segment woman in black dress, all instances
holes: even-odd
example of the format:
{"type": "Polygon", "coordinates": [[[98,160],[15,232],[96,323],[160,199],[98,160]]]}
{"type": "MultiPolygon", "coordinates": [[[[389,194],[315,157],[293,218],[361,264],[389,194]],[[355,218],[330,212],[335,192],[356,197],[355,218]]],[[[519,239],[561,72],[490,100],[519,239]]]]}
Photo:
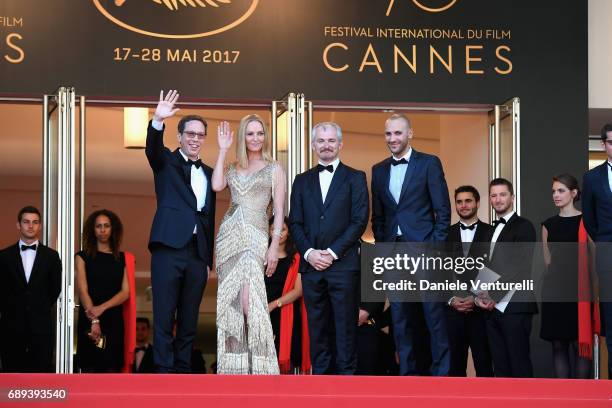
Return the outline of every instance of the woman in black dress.
{"type": "Polygon", "coordinates": [[[557,243],[577,243],[582,216],[581,212],[575,208],[574,203],[579,200],[580,192],[576,178],[568,174],[563,174],[553,178],[552,193],[554,203],[560,213],[542,222],[543,253],[547,270],[542,287],[542,301],[541,328],[540,337],[552,343],[554,368],[557,378],[571,378],[571,355],[576,358],[576,378],[588,378],[590,370],[590,361],[579,356],[577,351],[578,329],[578,306],[577,302],[578,286],[578,246],[557,243]]]}
{"type": "Polygon", "coordinates": [[[85,222],[83,232],[83,250],[78,253],[75,258],[77,291],[80,299],[77,348],[77,361],[82,372],[120,372],[124,362],[124,326],[122,305],[129,297],[129,285],[125,265],[125,254],[119,251],[123,229],[120,219],[110,210],[100,210],[91,214],[85,222]]]}
{"type": "MultiPolygon", "coordinates": [[[[309,361],[308,356],[308,344],[304,344],[304,336],[308,333],[304,331],[306,324],[302,293],[301,274],[297,272],[299,265],[299,255],[288,230],[288,220],[285,216],[279,241],[278,264],[275,273],[270,276],[265,275],[265,282],[268,304],[274,337],[276,351],[279,358],[279,365],[282,375],[296,371],[308,371],[309,361]],[[281,317],[284,307],[292,310],[291,316],[281,317]],[[286,339],[285,346],[281,345],[281,339],[286,339]],[[283,361],[284,356],[289,357],[289,361],[283,361]],[[290,349],[284,350],[284,347],[290,345],[290,349]],[[287,325],[292,327],[282,327],[287,325]]],[[[270,219],[270,233],[272,233],[273,219],[270,219]]]]}

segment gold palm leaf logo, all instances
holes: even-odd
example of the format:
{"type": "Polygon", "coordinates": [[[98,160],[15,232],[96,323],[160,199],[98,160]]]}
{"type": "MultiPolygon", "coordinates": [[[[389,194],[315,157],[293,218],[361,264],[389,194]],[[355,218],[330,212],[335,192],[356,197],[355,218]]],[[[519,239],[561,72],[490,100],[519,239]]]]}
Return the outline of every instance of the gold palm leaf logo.
{"type": "MultiPolygon", "coordinates": [[[[207,7],[205,6],[219,7],[219,3],[223,4],[227,4],[231,3],[231,0],[150,0],[155,3],[166,6],[169,10],[174,11],[178,10],[181,5],[185,7],[207,7]]],[[[115,0],[115,5],[119,7],[125,4],[127,0],[115,0]]]]}
{"type": "MultiPolygon", "coordinates": [[[[255,12],[260,0],[125,0],[89,0],[102,15],[117,26],[135,33],[152,37],[171,39],[187,39],[207,37],[219,34],[232,29],[243,23],[255,12]],[[167,20],[160,29],[159,21],[144,22],[134,17],[141,15],[143,2],[148,7],[164,13],[167,20]],[[179,21],[184,10],[188,11],[194,17],[185,21],[179,21]]],[[[157,19],[162,13],[155,13],[157,19]]]]}
{"type": "MultiPolygon", "coordinates": [[[[445,5],[438,7],[428,6],[426,1],[422,0],[412,0],[415,5],[419,8],[425,11],[433,13],[438,13],[447,10],[453,6],[458,0],[449,0],[445,5]]],[[[389,16],[396,0],[390,0],[387,9],[386,16],[389,16]]]]}

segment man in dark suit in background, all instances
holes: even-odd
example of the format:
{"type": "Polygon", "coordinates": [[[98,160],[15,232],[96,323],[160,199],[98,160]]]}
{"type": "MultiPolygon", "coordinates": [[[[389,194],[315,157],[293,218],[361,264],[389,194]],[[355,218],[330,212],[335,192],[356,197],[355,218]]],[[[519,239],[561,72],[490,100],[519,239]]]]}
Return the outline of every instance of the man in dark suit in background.
{"type": "Polygon", "coordinates": [[[379,324],[379,321],[384,309],[384,302],[361,302],[359,306],[358,324],[357,331],[357,362],[358,364],[356,374],[361,375],[380,375],[379,371],[381,355],[380,336],[380,332],[382,328],[379,324]]]}
{"type": "Polygon", "coordinates": [[[40,212],[35,207],[27,206],[20,210],[17,219],[17,228],[20,234],[19,242],[5,249],[0,252],[0,356],[4,372],[53,372],[53,361],[55,322],[54,306],[61,291],[62,268],[59,254],[54,250],[37,242],[41,224],[40,212]]]}
{"type": "Polygon", "coordinates": [[[153,347],[151,343],[149,343],[150,325],[149,319],[145,317],[137,317],[136,322],[136,346],[134,356],[134,361],[132,369],[132,373],[154,373],[155,369],[153,355],[153,347]]]}
{"type": "MultiPolygon", "coordinates": [[[[356,339],[357,349],[357,375],[386,375],[385,366],[382,361],[385,357],[385,346],[389,343],[384,341],[385,334],[381,331],[385,326],[381,326],[385,302],[366,302],[360,301],[359,308],[356,339]]],[[[363,241],[361,243],[362,250],[365,245],[374,245],[363,241]]],[[[394,356],[394,349],[392,353],[394,356]]]]}
{"type": "Polygon", "coordinates": [[[177,91],[169,91],[164,99],[163,90],[153,118],[149,125],[146,144],[146,155],[154,174],[157,208],[150,233],[149,248],[152,254],[151,265],[151,276],[153,295],[154,331],[154,358],[157,371],[163,373],[172,372],[191,373],[191,357],[199,313],[199,307],[213,260],[215,208],[215,194],[211,188],[212,169],[204,164],[198,157],[207,131],[207,123],[202,117],[195,115],[184,116],[179,122],[177,136],[180,147],[172,152],[163,145],[164,120],[174,115],[179,109],[174,107],[178,97],[177,91]],[[173,342],[172,327],[176,318],[178,328],[173,342]]]}
{"type": "MultiPolygon", "coordinates": [[[[392,156],[373,166],[372,171],[372,228],[376,242],[442,242],[446,240],[450,219],[450,206],[448,190],[440,160],[435,156],[418,152],[411,148],[410,144],[413,134],[410,121],[405,115],[394,114],[385,122],[385,139],[392,156]]],[[[432,359],[431,374],[439,376],[449,375],[450,361],[444,302],[424,300],[422,304],[430,337],[432,359]]],[[[400,375],[418,375],[413,338],[416,329],[414,319],[410,317],[416,304],[408,302],[391,302],[391,308],[395,340],[400,360],[400,375]]]]}
{"type": "MultiPolygon", "coordinates": [[[[468,291],[456,291],[449,300],[446,313],[451,357],[450,376],[465,377],[466,373],[468,354],[470,348],[477,377],[493,377],[493,370],[491,356],[486,331],[485,311],[474,305],[474,295],[468,291]]],[[[493,230],[489,224],[483,222],[478,219],[478,211],[480,204],[480,194],[474,186],[460,186],[455,191],[455,208],[460,220],[450,227],[448,236],[449,250],[453,257],[467,257],[475,260],[481,258],[483,262],[488,259],[489,249],[489,244],[493,230]]],[[[465,283],[469,289],[472,281],[476,279],[478,272],[477,268],[455,271],[453,279],[465,283]]]]}
{"type": "MultiPolygon", "coordinates": [[[[494,365],[495,377],[534,377],[530,353],[530,339],[533,315],[538,311],[534,293],[530,290],[504,291],[500,290],[483,293],[476,298],[476,305],[489,311],[487,318],[487,332],[494,365]]],[[[491,239],[490,257],[488,267],[500,276],[498,282],[506,283],[511,282],[519,283],[526,279],[530,280],[534,245],[536,238],[534,226],[529,220],[518,215],[513,209],[515,197],[512,183],[505,179],[499,178],[491,181],[489,185],[489,199],[498,219],[493,224],[494,229],[491,239]]]]}
{"type": "MultiPolygon", "coordinates": [[[[602,145],[607,155],[607,161],[587,172],[584,176],[583,181],[582,204],[584,225],[588,233],[597,246],[597,268],[599,279],[599,294],[602,301],[601,306],[606,330],[605,335],[609,355],[612,354],[612,219],[612,122],[604,126],[601,131],[601,139],[602,145]]],[[[608,357],[608,364],[609,379],[612,379],[612,358],[608,357]]]]}
{"type": "Polygon", "coordinates": [[[337,124],[329,122],[316,124],[312,130],[312,147],[319,159],[319,165],[295,177],[291,194],[290,231],[301,256],[300,267],[305,302],[307,310],[313,374],[354,374],[357,368],[356,335],[358,320],[360,258],[359,254],[360,238],[367,225],[369,206],[366,177],[364,172],[353,169],[340,162],[338,156],[342,146],[342,132],[337,124]]]}

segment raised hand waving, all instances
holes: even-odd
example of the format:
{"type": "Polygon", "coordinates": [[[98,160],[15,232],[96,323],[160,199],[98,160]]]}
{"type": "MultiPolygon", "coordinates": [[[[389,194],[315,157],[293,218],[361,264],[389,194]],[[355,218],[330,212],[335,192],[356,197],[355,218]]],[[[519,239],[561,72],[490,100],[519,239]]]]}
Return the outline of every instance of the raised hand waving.
{"type": "Polygon", "coordinates": [[[235,132],[231,131],[229,123],[227,121],[223,121],[218,125],[217,132],[218,142],[220,150],[228,150],[232,144],[234,133],[235,132]]]}
{"type": "Polygon", "coordinates": [[[172,116],[181,109],[174,107],[178,99],[179,95],[176,90],[169,90],[165,97],[164,96],[163,89],[160,93],[160,98],[154,114],[153,119],[157,122],[161,122],[167,118],[172,116]]]}

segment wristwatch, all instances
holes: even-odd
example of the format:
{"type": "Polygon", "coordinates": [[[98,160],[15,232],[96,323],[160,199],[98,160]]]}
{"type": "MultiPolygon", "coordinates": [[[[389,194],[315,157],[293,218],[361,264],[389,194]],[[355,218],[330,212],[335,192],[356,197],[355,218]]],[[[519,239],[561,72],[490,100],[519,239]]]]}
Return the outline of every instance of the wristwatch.
{"type": "Polygon", "coordinates": [[[280,299],[277,299],[276,304],[278,308],[281,308],[283,305],[280,299]]]}
{"type": "Polygon", "coordinates": [[[453,301],[455,298],[455,296],[452,296],[447,303],[449,305],[447,306],[452,306],[453,301]]]}

